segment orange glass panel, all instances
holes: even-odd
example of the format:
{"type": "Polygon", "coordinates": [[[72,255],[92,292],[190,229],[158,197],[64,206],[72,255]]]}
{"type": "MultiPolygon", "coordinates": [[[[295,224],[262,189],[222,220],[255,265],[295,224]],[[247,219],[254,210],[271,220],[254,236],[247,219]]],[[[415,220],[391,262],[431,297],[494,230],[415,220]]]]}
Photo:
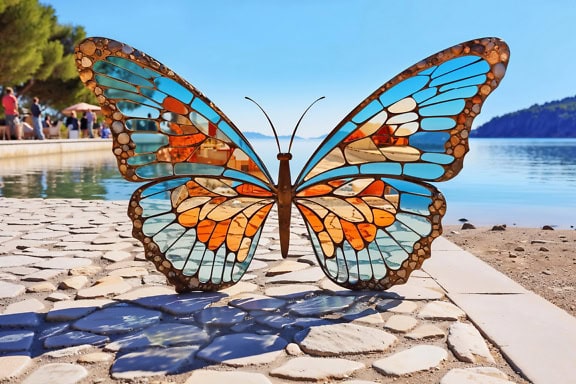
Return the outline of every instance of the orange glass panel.
{"type": "Polygon", "coordinates": [[[371,242],[375,239],[377,228],[375,225],[368,223],[362,223],[358,225],[358,229],[360,233],[364,240],[368,241],[366,242],[371,242]]]}
{"type": "Polygon", "coordinates": [[[250,237],[254,236],[260,227],[265,217],[266,217],[272,206],[272,204],[269,204],[261,209],[250,219],[246,228],[245,234],[250,237]]]}
{"type": "Polygon", "coordinates": [[[194,152],[195,148],[185,148],[179,147],[181,148],[171,148],[169,149],[170,157],[170,161],[175,162],[185,162],[192,154],[194,152]]]}
{"type": "Polygon", "coordinates": [[[383,196],[384,192],[385,184],[382,180],[376,180],[363,190],[359,195],[360,196],[383,196]]]}
{"type": "Polygon", "coordinates": [[[213,199],[203,206],[200,212],[200,216],[201,220],[205,219],[211,211],[221,204],[227,200],[227,198],[218,196],[219,197],[214,197],[213,199]]]}
{"type": "Polygon", "coordinates": [[[374,224],[379,227],[385,227],[390,225],[394,222],[394,218],[395,216],[389,212],[383,210],[377,209],[373,209],[374,219],[374,224]]]}
{"type": "Polygon", "coordinates": [[[226,238],[231,221],[231,218],[229,220],[218,222],[215,227],[208,243],[208,249],[212,250],[216,250],[225,242],[226,238]]]}
{"type": "Polygon", "coordinates": [[[179,215],[178,216],[178,221],[182,226],[190,228],[196,226],[198,220],[200,209],[198,207],[184,212],[179,215]]]}
{"type": "Polygon", "coordinates": [[[198,223],[197,228],[197,234],[198,240],[204,243],[208,242],[213,231],[216,225],[216,222],[211,220],[203,220],[198,223]]]}
{"type": "Polygon", "coordinates": [[[301,209],[302,214],[306,220],[310,225],[315,232],[319,232],[323,230],[324,226],[321,220],[318,218],[316,214],[309,209],[303,206],[299,205],[300,211],[301,209]]]}
{"type": "Polygon", "coordinates": [[[260,187],[256,186],[252,184],[241,184],[240,186],[236,187],[236,191],[240,194],[252,196],[265,197],[269,197],[273,196],[271,192],[260,187]]]}
{"type": "Polygon", "coordinates": [[[331,192],[332,188],[329,186],[325,184],[318,184],[311,187],[307,188],[300,192],[297,196],[299,197],[303,197],[320,196],[325,195],[331,192]]]}
{"type": "Polygon", "coordinates": [[[236,261],[241,262],[245,261],[245,260],[248,255],[249,251],[252,241],[252,239],[248,237],[244,237],[242,241],[240,247],[236,256],[236,261]]]}
{"type": "Polygon", "coordinates": [[[326,228],[328,233],[332,239],[335,243],[339,244],[343,241],[344,237],[343,230],[339,218],[333,213],[329,213],[324,220],[324,224],[326,228]]]}
{"type": "Polygon", "coordinates": [[[192,181],[190,181],[185,184],[187,185],[189,196],[193,197],[196,196],[216,196],[216,194],[211,192],[192,181]]]}
{"type": "Polygon", "coordinates": [[[163,100],[162,106],[168,111],[183,115],[187,115],[189,113],[188,106],[183,103],[174,97],[168,96],[163,100]]]}
{"type": "Polygon", "coordinates": [[[241,242],[243,237],[244,231],[247,225],[248,221],[247,217],[243,214],[239,214],[233,218],[230,224],[226,241],[227,246],[231,251],[236,252],[240,247],[241,242]]]}
{"type": "Polygon", "coordinates": [[[344,234],[346,239],[355,250],[362,250],[364,247],[364,242],[357,228],[354,224],[349,222],[345,220],[340,220],[344,234]]]}
{"type": "Polygon", "coordinates": [[[334,256],[334,251],[335,249],[334,244],[330,238],[330,237],[327,232],[323,231],[318,234],[318,239],[320,242],[320,244],[324,253],[326,257],[330,258],[334,256]]]}
{"type": "Polygon", "coordinates": [[[367,222],[372,222],[373,218],[372,211],[370,207],[365,201],[361,199],[356,197],[357,198],[347,198],[346,200],[362,213],[365,218],[367,222]]]}
{"type": "Polygon", "coordinates": [[[172,136],[174,135],[169,136],[169,146],[174,147],[183,147],[194,146],[199,143],[200,143],[206,139],[205,135],[201,133],[194,134],[181,136],[172,136]]]}

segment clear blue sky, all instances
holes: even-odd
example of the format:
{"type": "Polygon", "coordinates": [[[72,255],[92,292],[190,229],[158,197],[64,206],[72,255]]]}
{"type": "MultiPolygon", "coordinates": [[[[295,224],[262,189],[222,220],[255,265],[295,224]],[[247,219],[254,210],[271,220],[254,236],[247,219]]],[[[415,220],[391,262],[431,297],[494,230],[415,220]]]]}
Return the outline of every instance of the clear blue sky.
{"type": "Polygon", "coordinates": [[[280,134],[289,134],[303,110],[318,96],[328,97],[313,108],[301,125],[299,135],[309,137],[327,133],[364,98],[399,72],[431,54],[458,43],[479,37],[494,36],[504,39],[511,46],[511,60],[506,77],[497,91],[489,97],[475,126],[496,116],[535,104],[576,95],[576,1],[496,0],[471,1],[457,0],[412,1],[354,0],[210,0],[206,1],[186,0],[40,0],[55,7],[59,22],[84,26],[88,36],[105,36],[124,42],[153,56],[193,84],[222,109],[241,130],[271,134],[264,117],[244,96],[251,96],[268,111],[280,134]]]}

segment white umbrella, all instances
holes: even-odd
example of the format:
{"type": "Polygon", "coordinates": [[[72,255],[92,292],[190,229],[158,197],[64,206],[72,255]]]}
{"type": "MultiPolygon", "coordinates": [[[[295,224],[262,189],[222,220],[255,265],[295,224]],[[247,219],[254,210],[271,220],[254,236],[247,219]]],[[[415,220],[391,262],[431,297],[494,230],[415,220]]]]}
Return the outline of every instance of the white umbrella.
{"type": "Polygon", "coordinates": [[[62,113],[67,114],[71,113],[73,111],[79,112],[91,110],[92,111],[99,111],[102,109],[98,106],[94,105],[83,102],[77,104],[75,104],[66,108],[62,110],[62,113]]]}

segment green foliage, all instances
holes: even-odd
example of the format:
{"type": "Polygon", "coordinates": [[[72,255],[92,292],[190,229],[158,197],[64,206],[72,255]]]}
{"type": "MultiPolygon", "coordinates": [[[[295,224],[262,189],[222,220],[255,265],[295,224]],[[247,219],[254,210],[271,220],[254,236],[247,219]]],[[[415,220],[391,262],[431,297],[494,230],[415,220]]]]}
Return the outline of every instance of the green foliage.
{"type": "Polygon", "coordinates": [[[535,104],[528,108],[510,113],[497,117],[482,125],[472,132],[473,137],[548,138],[576,138],[576,96],[550,102],[541,105],[535,104]]]}
{"type": "Polygon", "coordinates": [[[26,107],[31,103],[31,98],[38,95],[42,104],[58,110],[76,102],[83,101],[95,103],[94,97],[81,84],[74,63],[74,45],[86,36],[83,27],[59,25],[53,8],[42,4],[37,0],[0,0],[0,58],[0,87],[12,86],[20,98],[20,105],[26,107]]]}

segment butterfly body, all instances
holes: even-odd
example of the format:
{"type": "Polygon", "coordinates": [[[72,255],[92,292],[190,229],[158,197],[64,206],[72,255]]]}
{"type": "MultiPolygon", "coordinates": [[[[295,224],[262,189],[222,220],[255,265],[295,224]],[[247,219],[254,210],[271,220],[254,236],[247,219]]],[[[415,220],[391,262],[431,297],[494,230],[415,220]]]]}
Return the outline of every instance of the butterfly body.
{"type": "Polygon", "coordinates": [[[168,68],[144,53],[117,41],[97,37],[85,39],[76,49],[76,63],[81,79],[96,95],[113,136],[113,152],[117,159],[119,171],[128,181],[148,182],[136,190],[129,203],[128,214],[134,225],[133,236],[142,242],[146,255],[179,291],[222,289],[238,282],[249,267],[270,212],[277,204],[281,253],[284,258],[289,254],[289,239],[293,205],[304,220],[318,263],[328,278],[337,284],[350,289],[386,289],[395,284],[405,283],[413,270],[418,269],[431,254],[431,242],[442,233],[441,221],[446,209],[445,199],[432,183],[452,179],[462,168],[472,124],[489,94],[497,87],[504,76],[509,58],[509,47],[498,38],[475,39],[444,50],[410,67],[376,90],[348,114],[331,132],[312,155],[292,184],[290,169],[291,152],[278,154],[279,168],[278,182],[274,183],[266,167],[241,131],[203,94],[168,68]]]}

